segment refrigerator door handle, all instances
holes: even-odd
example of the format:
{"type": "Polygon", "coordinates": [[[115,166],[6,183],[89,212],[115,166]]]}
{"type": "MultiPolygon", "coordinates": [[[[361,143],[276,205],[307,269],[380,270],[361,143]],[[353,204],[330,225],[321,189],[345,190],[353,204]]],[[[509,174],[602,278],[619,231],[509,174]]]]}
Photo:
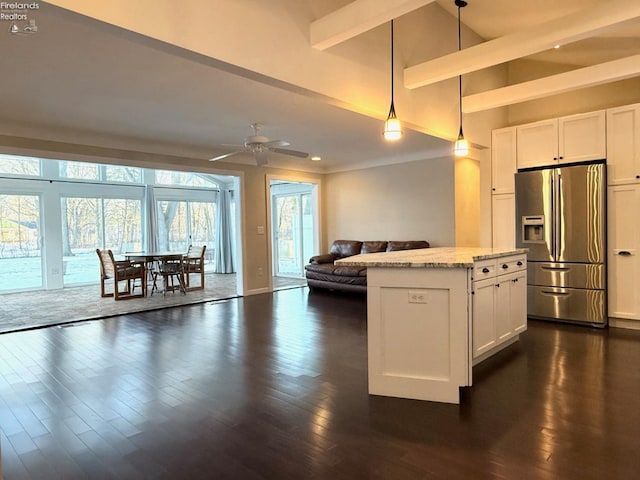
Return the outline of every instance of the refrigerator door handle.
{"type": "Polygon", "coordinates": [[[557,296],[567,296],[571,294],[567,292],[558,292],[542,290],[541,293],[546,295],[557,296]]]}
{"type": "Polygon", "coordinates": [[[556,170],[555,177],[556,182],[555,187],[555,201],[556,199],[554,214],[554,224],[555,228],[554,248],[553,256],[555,261],[559,261],[561,255],[561,251],[563,243],[564,228],[563,221],[563,214],[562,210],[563,206],[563,182],[561,170],[556,170]]]}
{"type": "Polygon", "coordinates": [[[541,270],[556,271],[568,271],[571,269],[567,267],[557,267],[543,266],[539,268],[543,269],[541,270]]]}

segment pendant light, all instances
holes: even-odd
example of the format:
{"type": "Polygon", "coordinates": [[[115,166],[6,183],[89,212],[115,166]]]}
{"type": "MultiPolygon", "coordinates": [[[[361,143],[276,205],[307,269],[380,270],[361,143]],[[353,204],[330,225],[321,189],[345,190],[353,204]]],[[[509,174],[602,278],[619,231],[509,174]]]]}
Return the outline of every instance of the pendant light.
{"type": "MultiPolygon", "coordinates": [[[[455,156],[466,156],[469,152],[469,148],[468,141],[464,138],[462,124],[462,75],[459,75],[459,134],[454,146],[454,152],[455,156]]],[[[464,0],[455,0],[454,4],[458,7],[457,11],[458,29],[458,51],[461,51],[461,32],[460,9],[466,6],[467,2],[464,0]]]]}
{"type": "Polygon", "coordinates": [[[386,141],[394,141],[400,139],[402,135],[402,132],[400,122],[396,116],[394,102],[394,22],[392,18],[391,23],[391,104],[389,113],[384,125],[384,130],[383,135],[386,141]]]}

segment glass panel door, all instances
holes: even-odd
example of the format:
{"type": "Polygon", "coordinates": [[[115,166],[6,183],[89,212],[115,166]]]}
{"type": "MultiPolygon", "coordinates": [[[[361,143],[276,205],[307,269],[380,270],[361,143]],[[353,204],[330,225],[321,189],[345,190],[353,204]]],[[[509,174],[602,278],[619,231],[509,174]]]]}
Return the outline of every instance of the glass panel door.
{"type": "Polygon", "coordinates": [[[157,202],[158,208],[158,242],[160,251],[175,252],[186,252],[189,245],[207,245],[205,271],[207,263],[210,266],[215,250],[215,202],[180,201],[163,200],[157,202]]]}
{"type": "Polygon", "coordinates": [[[63,197],[61,201],[62,217],[63,273],[63,281],[65,286],[76,284],[95,283],[99,281],[99,264],[95,252],[97,248],[111,249],[116,256],[128,251],[142,251],[141,206],[141,200],[76,197],[63,197]]]}
{"type": "Polygon", "coordinates": [[[313,228],[314,224],[312,211],[311,194],[293,194],[291,195],[278,195],[274,197],[274,217],[275,274],[283,276],[303,277],[304,259],[311,257],[313,250],[313,228]]]}
{"type": "Polygon", "coordinates": [[[36,195],[2,195],[0,197],[0,291],[8,291],[38,288],[42,288],[43,282],[43,277],[40,238],[40,197],[36,195]]]}

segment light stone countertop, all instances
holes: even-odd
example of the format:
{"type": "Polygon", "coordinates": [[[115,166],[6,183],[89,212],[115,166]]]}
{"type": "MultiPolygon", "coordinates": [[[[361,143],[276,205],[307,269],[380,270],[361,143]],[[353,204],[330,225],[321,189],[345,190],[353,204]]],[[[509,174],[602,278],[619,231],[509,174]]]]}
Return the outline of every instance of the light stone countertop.
{"type": "Polygon", "coordinates": [[[484,260],[519,254],[526,254],[528,249],[519,248],[507,249],[501,248],[440,247],[432,248],[363,254],[353,256],[335,261],[336,265],[375,267],[394,267],[401,268],[405,267],[428,268],[472,268],[475,261],[484,260]]]}

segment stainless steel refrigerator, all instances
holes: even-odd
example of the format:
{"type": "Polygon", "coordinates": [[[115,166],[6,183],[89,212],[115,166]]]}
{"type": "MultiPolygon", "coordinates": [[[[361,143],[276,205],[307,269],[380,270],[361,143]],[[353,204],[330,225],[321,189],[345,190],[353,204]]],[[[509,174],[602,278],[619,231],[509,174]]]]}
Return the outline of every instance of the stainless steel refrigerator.
{"type": "Polygon", "coordinates": [[[604,162],[593,163],[521,172],[515,175],[516,193],[516,246],[528,249],[528,315],[533,318],[585,323],[597,326],[606,326],[606,210],[605,206],[606,184],[604,162]]]}

